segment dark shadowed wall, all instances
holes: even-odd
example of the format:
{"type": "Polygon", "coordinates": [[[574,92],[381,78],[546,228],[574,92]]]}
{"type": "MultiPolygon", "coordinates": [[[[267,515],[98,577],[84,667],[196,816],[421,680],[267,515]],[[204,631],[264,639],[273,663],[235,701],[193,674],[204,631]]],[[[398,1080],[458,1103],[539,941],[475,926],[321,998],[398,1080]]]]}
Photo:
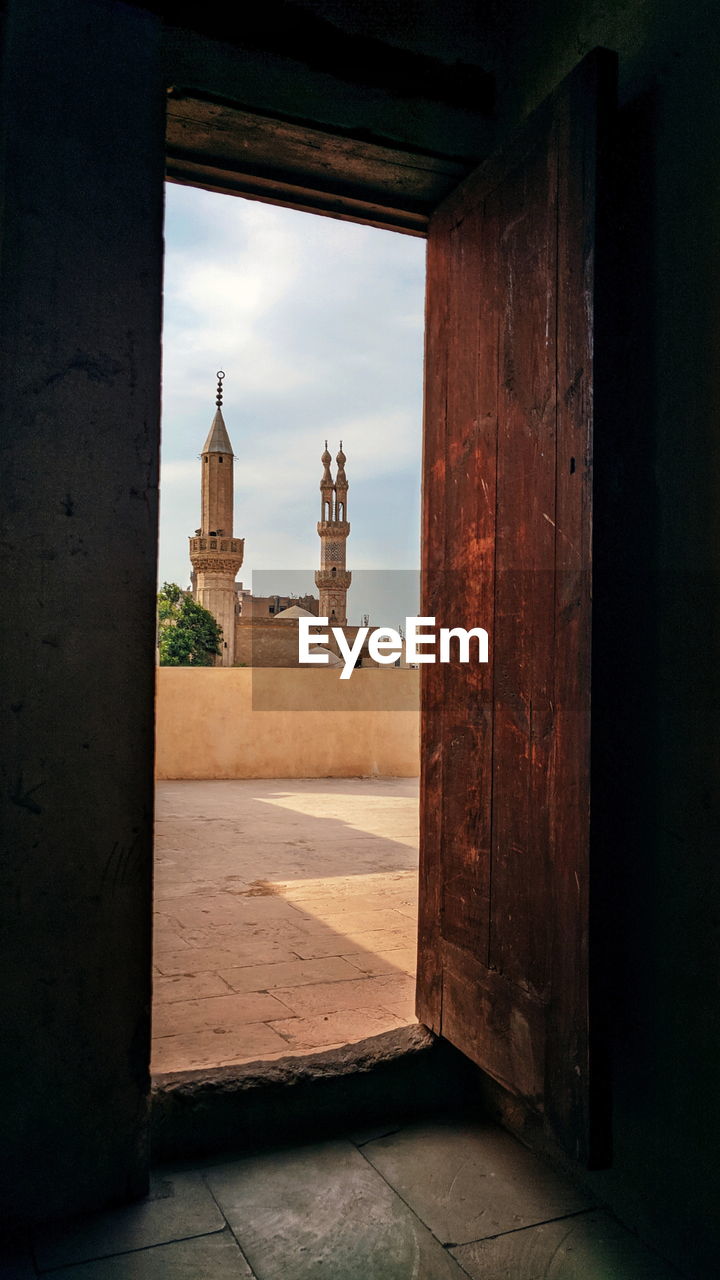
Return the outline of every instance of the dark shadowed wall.
{"type": "Polygon", "coordinates": [[[110,3],[25,0],[7,12],[3,68],[4,174],[0,308],[2,363],[2,634],[3,848],[0,911],[2,1007],[2,1212],[19,1217],[46,1215],[139,1193],[145,1185],[149,1030],[152,782],[151,767],[159,416],[163,167],[163,94],[158,72],[159,23],[141,11],[110,3]]]}

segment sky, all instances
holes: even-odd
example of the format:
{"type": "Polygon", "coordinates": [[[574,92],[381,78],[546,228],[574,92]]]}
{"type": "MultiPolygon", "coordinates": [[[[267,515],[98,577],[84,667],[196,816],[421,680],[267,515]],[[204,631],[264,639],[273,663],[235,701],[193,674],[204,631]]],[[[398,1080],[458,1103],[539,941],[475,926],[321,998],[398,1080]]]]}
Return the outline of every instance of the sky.
{"type": "Polygon", "coordinates": [[[393,599],[389,617],[371,616],[375,624],[400,621],[402,612],[414,612],[419,535],[424,279],[424,240],[169,183],[166,189],[166,240],[159,580],[189,585],[188,538],[199,524],[200,468],[198,458],[215,410],[216,370],[225,370],[223,414],[235,454],[235,536],[245,538],[245,561],[237,577],[259,594],[315,592],[311,574],[319,563],[320,459],[326,437],[334,459],[342,438],[349,484],[347,566],[356,574],[349,596],[349,621],[360,622],[360,613],[388,612],[375,598],[393,599]]]}

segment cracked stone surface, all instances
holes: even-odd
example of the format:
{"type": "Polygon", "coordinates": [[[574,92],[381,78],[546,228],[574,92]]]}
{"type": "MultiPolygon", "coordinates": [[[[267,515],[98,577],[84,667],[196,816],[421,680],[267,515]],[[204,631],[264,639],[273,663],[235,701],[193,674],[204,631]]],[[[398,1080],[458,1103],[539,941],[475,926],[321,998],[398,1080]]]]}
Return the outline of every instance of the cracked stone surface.
{"type": "Polygon", "coordinates": [[[514,1139],[486,1122],[438,1117],[413,1124],[339,1135],[332,1140],[235,1158],[206,1159],[193,1168],[166,1165],[155,1172],[150,1196],[144,1201],[39,1230],[10,1254],[0,1254],[0,1273],[9,1280],[27,1280],[47,1274],[62,1280],[287,1280],[410,1280],[542,1280],[678,1280],[677,1273],[610,1214],[593,1206],[592,1175],[586,1175],[583,1189],[561,1177],[514,1139]]]}

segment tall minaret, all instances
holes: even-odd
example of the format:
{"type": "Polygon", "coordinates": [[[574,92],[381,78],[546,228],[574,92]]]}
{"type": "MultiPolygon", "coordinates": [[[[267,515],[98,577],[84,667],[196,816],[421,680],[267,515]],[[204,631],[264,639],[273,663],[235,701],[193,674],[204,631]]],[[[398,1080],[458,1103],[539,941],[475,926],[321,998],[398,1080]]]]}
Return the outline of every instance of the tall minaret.
{"type": "Polygon", "coordinates": [[[320,484],[321,496],[321,519],[317,526],[321,542],[321,557],[320,568],[315,574],[315,582],[319,590],[319,617],[328,617],[330,626],[347,624],[347,591],[351,582],[351,573],[346,570],[346,541],[350,531],[350,525],[347,520],[347,497],[348,483],[345,472],[346,457],[340,444],[340,450],[337,456],[337,475],[334,483],[330,469],[331,459],[326,440],[321,460],[324,468],[320,484]]]}
{"type": "Polygon", "coordinates": [[[222,655],[217,661],[218,666],[232,666],[234,661],[235,623],[235,577],[243,562],[244,540],[233,538],[233,475],[234,455],[222,414],[222,384],[225,374],[221,369],[217,375],[216,411],[201,456],[201,528],[189,540],[191,561],[193,568],[193,598],[213,614],[223,631],[221,643],[222,655]]]}

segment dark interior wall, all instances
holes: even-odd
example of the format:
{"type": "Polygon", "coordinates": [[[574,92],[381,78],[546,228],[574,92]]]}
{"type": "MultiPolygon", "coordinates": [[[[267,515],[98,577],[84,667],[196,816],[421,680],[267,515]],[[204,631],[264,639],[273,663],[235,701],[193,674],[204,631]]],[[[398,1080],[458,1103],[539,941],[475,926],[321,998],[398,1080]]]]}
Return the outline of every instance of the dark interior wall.
{"type": "Polygon", "coordinates": [[[452,157],[482,157],[492,134],[493,75],[481,56],[488,41],[480,40],[475,26],[452,14],[453,6],[430,3],[374,6],[377,21],[370,21],[371,6],[349,3],[300,5],[288,0],[266,0],[265,5],[239,10],[233,19],[218,0],[209,0],[200,14],[194,4],[155,2],[166,23],[163,46],[164,70],[167,84],[177,90],[197,91],[275,115],[298,119],[367,140],[383,140],[452,157]]]}
{"type": "Polygon", "coordinates": [[[152,762],[164,117],[157,20],[135,9],[102,1],[24,0],[8,8],[3,55],[3,201],[0,271],[0,348],[2,352],[2,645],[3,843],[0,907],[2,1042],[1,1216],[48,1216],[143,1191],[146,1175],[146,1120],[149,1050],[152,762]]]}

